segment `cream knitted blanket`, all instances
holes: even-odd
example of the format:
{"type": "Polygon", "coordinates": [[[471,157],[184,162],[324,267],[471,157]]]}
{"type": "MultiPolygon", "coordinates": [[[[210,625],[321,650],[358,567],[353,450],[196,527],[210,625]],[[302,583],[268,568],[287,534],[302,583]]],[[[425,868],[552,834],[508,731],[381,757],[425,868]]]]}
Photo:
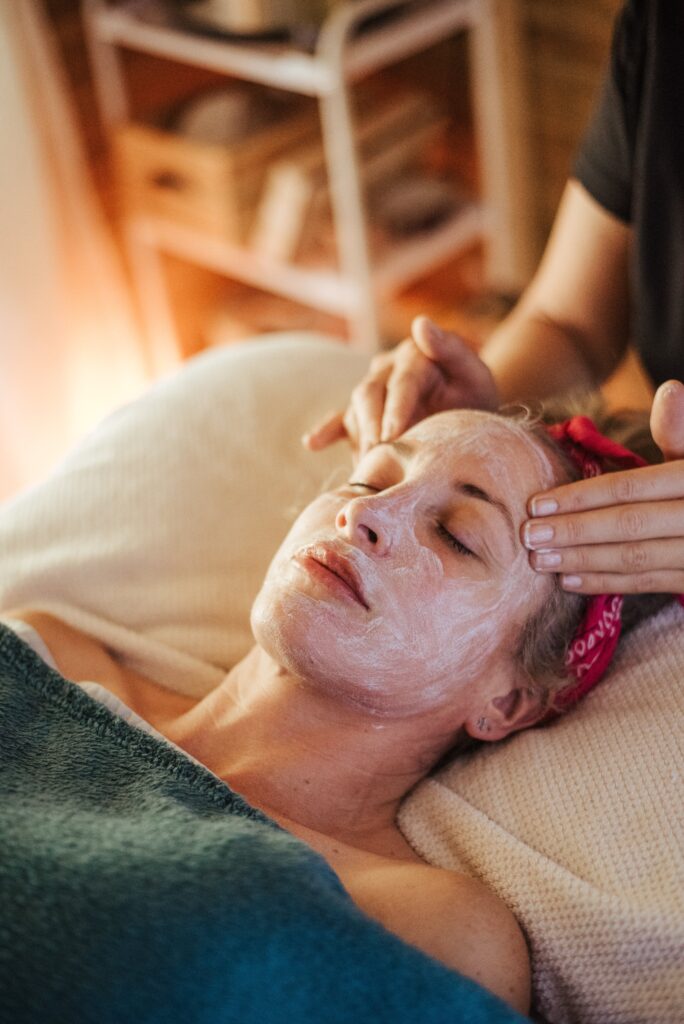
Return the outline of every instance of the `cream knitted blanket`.
{"type": "Polygon", "coordinates": [[[500,747],[484,748],[419,785],[403,807],[400,822],[404,834],[421,855],[434,864],[465,871],[483,880],[510,905],[528,936],[533,960],[535,1006],[553,1024],[673,1024],[684,1020],[684,611],[672,604],[625,639],[611,674],[575,711],[551,726],[521,734],[500,747]]]}

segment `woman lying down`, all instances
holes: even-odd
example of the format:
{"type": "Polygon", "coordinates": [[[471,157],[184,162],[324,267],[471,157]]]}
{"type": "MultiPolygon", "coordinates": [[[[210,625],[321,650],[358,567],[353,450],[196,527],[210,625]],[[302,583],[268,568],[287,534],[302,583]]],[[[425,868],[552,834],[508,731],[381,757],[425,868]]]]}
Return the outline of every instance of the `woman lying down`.
{"type": "Polygon", "coordinates": [[[476,880],[422,863],[394,824],[399,804],[412,787],[464,739],[496,741],[562,710],[599,677],[618,639],[621,599],[586,598],[562,591],[555,577],[532,572],[520,534],[529,495],[584,474],[642,464],[642,460],[601,435],[582,417],[551,429],[529,419],[456,410],[430,417],[390,444],[379,444],[363,457],[346,484],[315,499],[298,518],[271,565],[251,613],[255,646],[215,690],[199,701],[174,694],[126,667],[96,640],[35,609],[8,610],[2,635],[2,842],[8,902],[21,922],[9,925],[1,975],[4,1003],[16,1020],[161,1020],[166,1003],[188,1020],[401,1020],[514,1020],[529,1009],[530,979],[527,945],[510,910],[476,880]],[[227,834],[228,813],[237,821],[227,834]]]}

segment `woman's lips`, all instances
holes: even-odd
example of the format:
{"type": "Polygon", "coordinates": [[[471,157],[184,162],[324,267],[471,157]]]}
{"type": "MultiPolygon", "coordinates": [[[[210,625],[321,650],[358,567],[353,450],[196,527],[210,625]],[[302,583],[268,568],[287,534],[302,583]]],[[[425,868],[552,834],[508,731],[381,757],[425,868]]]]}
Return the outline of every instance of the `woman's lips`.
{"type": "Polygon", "coordinates": [[[344,585],[346,591],[363,607],[368,610],[369,606],[365,599],[361,581],[358,574],[350,562],[336,551],[323,545],[315,545],[296,553],[295,558],[307,568],[320,571],[321,567],[327,576],[333,576],[344,585]]]}

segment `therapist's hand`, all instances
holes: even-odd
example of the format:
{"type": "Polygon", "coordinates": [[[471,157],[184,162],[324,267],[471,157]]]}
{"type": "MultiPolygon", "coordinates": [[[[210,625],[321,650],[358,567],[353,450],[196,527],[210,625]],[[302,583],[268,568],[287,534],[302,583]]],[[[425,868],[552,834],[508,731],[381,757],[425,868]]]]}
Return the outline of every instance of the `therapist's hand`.
{"type": "Polygon", "coordinates": [[[412,335],[390,351],[376,356],[371,362],[369,371],[352,392],[347,410],[330,416],[303,438],[303,443],[312,450],[319,450],[340,439],[347,438],[358,456],[379,442],[393,440],[411,426],[431,414],[459,407],[494,409],[498,406],[497,390],[489,369],[458,335],[443,331],[425,316],[419,316],[412,323],[412,335]]]}
{"type": "Polygon", "coordinates": [[[538,571],[559,573],[565,589],[587,594],[602,593],[684,593],[684,384],[670,380],[659,388],[654,398],[651,415],[651,432],[665,459],[665,464],[612,473],[558,487],[533,497],[528,504],[528,513],[532,516],[523,527],[523,540],[531,552],[530,563],[538,571]]]}

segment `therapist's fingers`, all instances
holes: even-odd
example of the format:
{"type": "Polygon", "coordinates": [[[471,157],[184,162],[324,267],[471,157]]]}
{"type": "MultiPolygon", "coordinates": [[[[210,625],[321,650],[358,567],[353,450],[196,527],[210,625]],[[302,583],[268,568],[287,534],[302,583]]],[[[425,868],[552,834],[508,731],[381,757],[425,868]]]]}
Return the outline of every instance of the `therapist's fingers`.
{"type": "Polygon", "coordinates": [[[675,595],[684,593],[684,570],[663,570],[631,574],[603,573],[564,574],[560,578],[561,585],[565,590],[588,595],[597,594],[649,594],[662,593],[675,595]]]}
{"type": "Polygon", "coordinates": [[[544,519],[551,515],[571,513],[641,502],[653,502],[684,497],[684,461],[605,474],[599,476],[559,486],[533,496],[528,503],[529,516],[544,519]]]}
{"type": "Polygon", "coordinates": [[[347,438],[347,432],[344,425],[344,413],[336,412],[331,414],[312,428],[309,432],[304,434],[301,439],[302,444],[311,451],[320,451],[336,441],[347,438]]]}
{"type": "Polygon", "coordinates": [[[380,355],[373,360],[368,374],[352,391],[347,412],[352,416],[356,431],[356,439],[360,455],[381,441],[381,427],[386,397],[387,381],[391,371],[391,360],[385,355],[380,355]]]}
{"type": "Polygon", "coordinates": [[[656,392],[652,406],[650,422],[651,432],[656,443],[661,450],[666,461],[684,458],[684,384],[676,380],[669,380],[660,386],[656,392]]]}
{"type": "Polygon", "coordinates": [[[522,531],[523,542],[528,549],[552,548],[640,541],[658,538],[675,538],[684,536],[684,499],[677,500],[633,503],[597,509],[571,515],[558,515],[529,520],[524,525],[522,531]]]}
{"type": "Polygon", "coordinates": [[[381,432],[382,440],[390,440],[426,416],[454,408],[474,408],[495,409],[498,404],[498,394],[491,371],[460,335],[442,329],[426,316],[418,316],[412,322],[411,337],[397,347],[390,375],[387,381],[387,392],[381,432]]]}
{"type": "Polygon", "coordinates": [[[439,372],[437,377],[440,387],[434,390],[439,394],[436,411],[448,408],[480,408],[494,411],[500,404],[497,388],[490,369],[462,336],[442,329],[426,316],[419,316],[412,322],[412,334],[416,347],[426,356],[439,372]]]}
{"type": "Polygon", "coordinates": [[[561,548],[550,548],[531,552],[530,559],[531,566],[541,572],[567,574],[607,573],[631,576],[648,572],[674,569],[680,566],[684,571],[684,537],[673,538],[561,548]]]}
{"type": "Polygon", "coordinates": [[[523,541],[531,552],[530,562],[535,571],[559,573],[563,588],[581,593],[684,593],[684,385],[671,380],[657,390],[652,409],[651,426],[653,435],[667,461],[662,465],[611,473],[561,486],[533,496],[527,505],[531,517],[522,528],[523,541]]]}
{"type": "Polygon", "coordinates": [[[355,410],[351,403],[344,412],[332,413],[301,438],[301,443],[311,451],[319,451],[340,440],[347,440],[351,446],[354,456],[358,457],[360,453],[359,429],[355,410]]]}
{"type": "Polygon", "coordinates": [[[361,453],[361,448],[360,433],[356,413],[353,407],[350,404],[345,411],[343,419],[346,436],[352,450],[353,461],[355,465],[361,453]]]}
{"type": "Polygon", "coordinates": [[[383,441],[393,440],[421,418],[423,404],[427,402],[431,391],[437,382],[439,370],[416,346],[410,338],[397,347],[395,358],[387,376],[385,397],[380,436],[383,441]]]}

